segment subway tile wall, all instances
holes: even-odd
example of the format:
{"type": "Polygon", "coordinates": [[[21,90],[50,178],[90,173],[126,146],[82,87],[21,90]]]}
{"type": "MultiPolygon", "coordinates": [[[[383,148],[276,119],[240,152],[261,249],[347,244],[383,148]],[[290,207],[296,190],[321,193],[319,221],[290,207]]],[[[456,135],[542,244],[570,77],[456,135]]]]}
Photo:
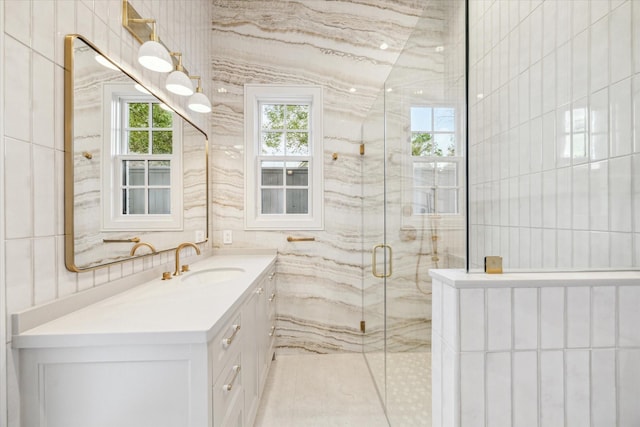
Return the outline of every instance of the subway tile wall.
{"type": "Polygon", "coordinates": [[[549,425],[621,427],[640,425],[637,384],[640,379],[640,333],[637,326],[640,322],[640,285],[616,284],[615,280],[604,280],[597,286],[576,285],[566,286],[506,287],[502,285],[488,285],[481,288],[455,288],[434,278],[433,287],[433,427],[456,427],[545,426],[549,425]]]}
{"type": "Polygon", "coordinates": [[[640,89],[640,2],[629,0],[522,0],[516,1],[470,0],[469,136],[470,230],[470,259],[472,268],[481,268],[484,255],[500,255],[507,269],[556,270],[579,269],[624,269],[640,267],[640,179],[637,173],[640,163],[640,89]]]}
{"type": "MultiPolygon", "coordinates": [[[[63,102],[64,90],[64,35],[76,33],[85,36],[133,75],[161,96],[169,100],[209,134],[209,116],[190,116],[185,109],[185,100],[162,90],[165,76],[142,69],[136,59],[138,44],[121,24],[122,0],[5,0],[0,3],[2,10],[0,26],[4,48],[2,52],[3,81],[0,90],[3,106],[1,150],[4,185],[4,215],[0,216],[4,233],[2,240],[5,271],[0,289],[6,289],[6,303],[2,313],[6,315],[155,267],[170,261],[166,254],[134,261],[91,272],[77,274],[67,271],[64,265],[64,214],[63,210],[64,178],[63,102]]],[[[157,19],[158,33],[167,46],[183,52],[186,67],[192,72],[202,74],[204,91],[211,97],[209,57],[210,5],[209,0],[131,0],[132,5],[144,16],[157,19]]],[[[19,426],[19,420],[15,362],[9,350],[7,366],[8,392],[8,426],[19,426]]],[[[10,343],[10,325],[7,317],[6,344],[10,343]]]]}

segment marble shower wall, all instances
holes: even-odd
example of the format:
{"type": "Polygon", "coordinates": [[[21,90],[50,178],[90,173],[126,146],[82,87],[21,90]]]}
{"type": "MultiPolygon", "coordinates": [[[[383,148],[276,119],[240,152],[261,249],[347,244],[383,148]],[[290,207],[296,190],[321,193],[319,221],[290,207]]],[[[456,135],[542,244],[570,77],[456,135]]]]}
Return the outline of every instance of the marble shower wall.
{"type": "Polygon", "coordinates": [[[361,215],[361,158],[359,154],[362,124],[377,97],[393,65],[422,13],[423,1],[411,0],[321,1],[315,0],[265,1],[213,0],[212,64],[213,82],[215,87],[211,142],[213,201],[214,246],[222,247],[221,230],[233,230],[233,247],[276,247],[279,252],[278,277],[278,344],[280,353],[293,352],[323,353],[345,351],[361,351],[362,338],[359,328],[362,312],[362,267],[363,263],[361,215]],[[324,89],[324,138],[325,230],[309,232],[244,231],[243,90],[246,83],[321,85],[324,89]],[[287,243],[287,235],[315,236],[316,242],[287,243]],[[386,51],[378,49],[383,40],[390,46],[386,51]],[[338,161],[330,159],[333,152],[338,153],[338,161]]]}

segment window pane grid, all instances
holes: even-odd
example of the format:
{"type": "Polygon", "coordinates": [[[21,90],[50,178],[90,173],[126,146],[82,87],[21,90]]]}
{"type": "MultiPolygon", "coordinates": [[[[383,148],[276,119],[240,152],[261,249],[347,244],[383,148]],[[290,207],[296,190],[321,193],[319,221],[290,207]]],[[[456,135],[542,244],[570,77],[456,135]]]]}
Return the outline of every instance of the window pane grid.
{"type": "Polygon", "coordinates": [[[457,147],[455,121],[455,109],[450,107],[432,107],[423,106],[410,108],[411,156],[413,180],[413,215],[439,215],[458,214],[459,179],[459,166],[461,158],[457,156],[457,147]]]}
{"type": "Polygon", "coordinates": [[[263,157],[260,161],[260,212],[265,215],[282,214],[309,214],[309,196],[310,192],[309,173],[309,161],[286,161],[286,157],[278,161],[263,157]]]}

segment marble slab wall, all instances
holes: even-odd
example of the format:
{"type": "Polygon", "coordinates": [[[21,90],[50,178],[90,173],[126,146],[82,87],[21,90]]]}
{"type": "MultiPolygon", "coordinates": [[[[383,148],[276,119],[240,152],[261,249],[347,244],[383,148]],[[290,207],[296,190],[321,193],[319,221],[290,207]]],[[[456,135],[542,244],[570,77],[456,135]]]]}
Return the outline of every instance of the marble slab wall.
{"type": "MultiPolygon", "coordinates": [[[[383,87],[402,53],[414,79],[430,81],[433,88],[442,83],[444,68],[441,52],[424,56],[425,48],[442,44],[444,9],[433,5],[441,2],[368,0],[364,1],[261,1],[213,0],[212,73],[215,87],[211,145],[214,247],[222,247],[222,230],[233,231],[233,247],[276,247],[279,252],[278,275],[278,345],[280,353],[295,352],[323,353],[362,350],[362,338],[359,323],[363,316],[363,304],[373,310],[381,307],[380,292],[362,292],[363,277],[371,274],[364,269],[370,262],[372,244],[378,243],[379,232],[371,228],[379,207],[378,180],[383,178],[381,169],[367,169],[363,162],[380,152],[371,144],[379,144],[384,134],[375,135],[375,128],[382,129],[383,112],[378,110],[383,87]],[[325,230],[301,233],[293,231],[244,231],[244,162],[243,158],[244,84],[319,84],[324,90],[324,132],[325,230]],[[314,236],[315,242],[286,242],[288,235],[314,236]],[[363,125],[367,121],[374,132],[363,138],[363,125]],[[364,158],[359,155],[360,142],[369,144],[364,158]],[[419,22],[427,24],[411,42],[419,22]],[[425,6],[430,6],[431,16],[424,17],[425,6]],[[390,46],[385,51],[378,48],[384,42],[390,46]],[[409,42],[416,49],[404,50],[409,42]],[[332,153],[338,153],[338,160],[332,160],[332,153]]],[[[398,350],[416,349],[429,343],[429,295],[414,298],[419,292],[415,285],[416,254],[420,251],[416,240],[406,244],[398,256],[397,302],[394,313],[398,350]]],[[[372,311],[364,316],[371,321],[372,340],[382,332],[372,311]]],[[[421,280],[427,282],[426,272],[431,264],[422,262],[418,267],[425,273],[421,280]]],[[[394,194],[399,195],[402,182],[398,181],[394,194]]]]}
{"type": "Polygon", "coordinates": [[[278,275],[278,352],[302,352],[323,353],[345,351],[361,351],[362,339],[358,324],[362,316],[362,293],[361,158],[359,152],[362,124],[421,13],[422,1],[363,1],[255,1],[213,0],[212,73],[215,87],[211,145],[213,200],[214,246],[222,246],[221,230],[233,230],[233,247],[276,247],[279,252],[278,275]],[[325,230],[309,232],[244,231],[243,86],[248,83],[321,85],[324,91],[324,128],[325,230]],[[287,243],[286,237],[293,234],[315,237],[315,242],[287,243]],[[378,48],[383,41],[390,45],[386,51],[378,48]],[[338,160],[330,159],[333,152],[338,154],[338,160]]]}

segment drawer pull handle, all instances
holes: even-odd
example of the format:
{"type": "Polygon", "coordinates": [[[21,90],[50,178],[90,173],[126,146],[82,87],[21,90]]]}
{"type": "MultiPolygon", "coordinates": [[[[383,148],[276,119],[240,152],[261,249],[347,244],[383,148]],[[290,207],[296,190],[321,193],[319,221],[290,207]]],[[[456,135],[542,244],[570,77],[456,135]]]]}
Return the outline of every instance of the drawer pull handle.
{"type": "Polygon", "coordinates": [[[257,287],[256,294],[260,295],[264,292],[264,288],[263,287],[259,287],[258,289],[257,287]]]}
{"type": "Polygon", "coordinates": [[[268,280],[273,280],[274,277],[276,273],[275,272],[271,272],[273,273],[270,273],[268,277],[270,279],[268,280]]]}
{"type": "Polygon", "coordinates": [[[238,375],[241,370],[241,366],[239,365],[234,365],[232,369],[234,372],[234,374],[229,383],[223,385],[223,390],[227,392],[231,391],[233,387],[235,381],[238,375]]]}
{"type": "Polygon", "coordinates": [[[223,346],[227,347],[228,346],[232,343],[240,329],[241,329],[241,325],[237,324],[236,324],[232,326],[233,332],[229,337],[223,339],[222,342],[223,346]]]}
{"type": "Polygon", "coordinates": [[[268,299],[269,302],[273,302],[276,297],[276,294],[274,293],[272,293],[270,297],[268,299]]]}
{"type": "Polygon", "coordinates": [[[270,336],[268,337],[273,337],[273,336],[275,332],[275,327],[276,329],[275,325],[273,326],[271,326],[270,331],[268,335],[270,336]]]}

